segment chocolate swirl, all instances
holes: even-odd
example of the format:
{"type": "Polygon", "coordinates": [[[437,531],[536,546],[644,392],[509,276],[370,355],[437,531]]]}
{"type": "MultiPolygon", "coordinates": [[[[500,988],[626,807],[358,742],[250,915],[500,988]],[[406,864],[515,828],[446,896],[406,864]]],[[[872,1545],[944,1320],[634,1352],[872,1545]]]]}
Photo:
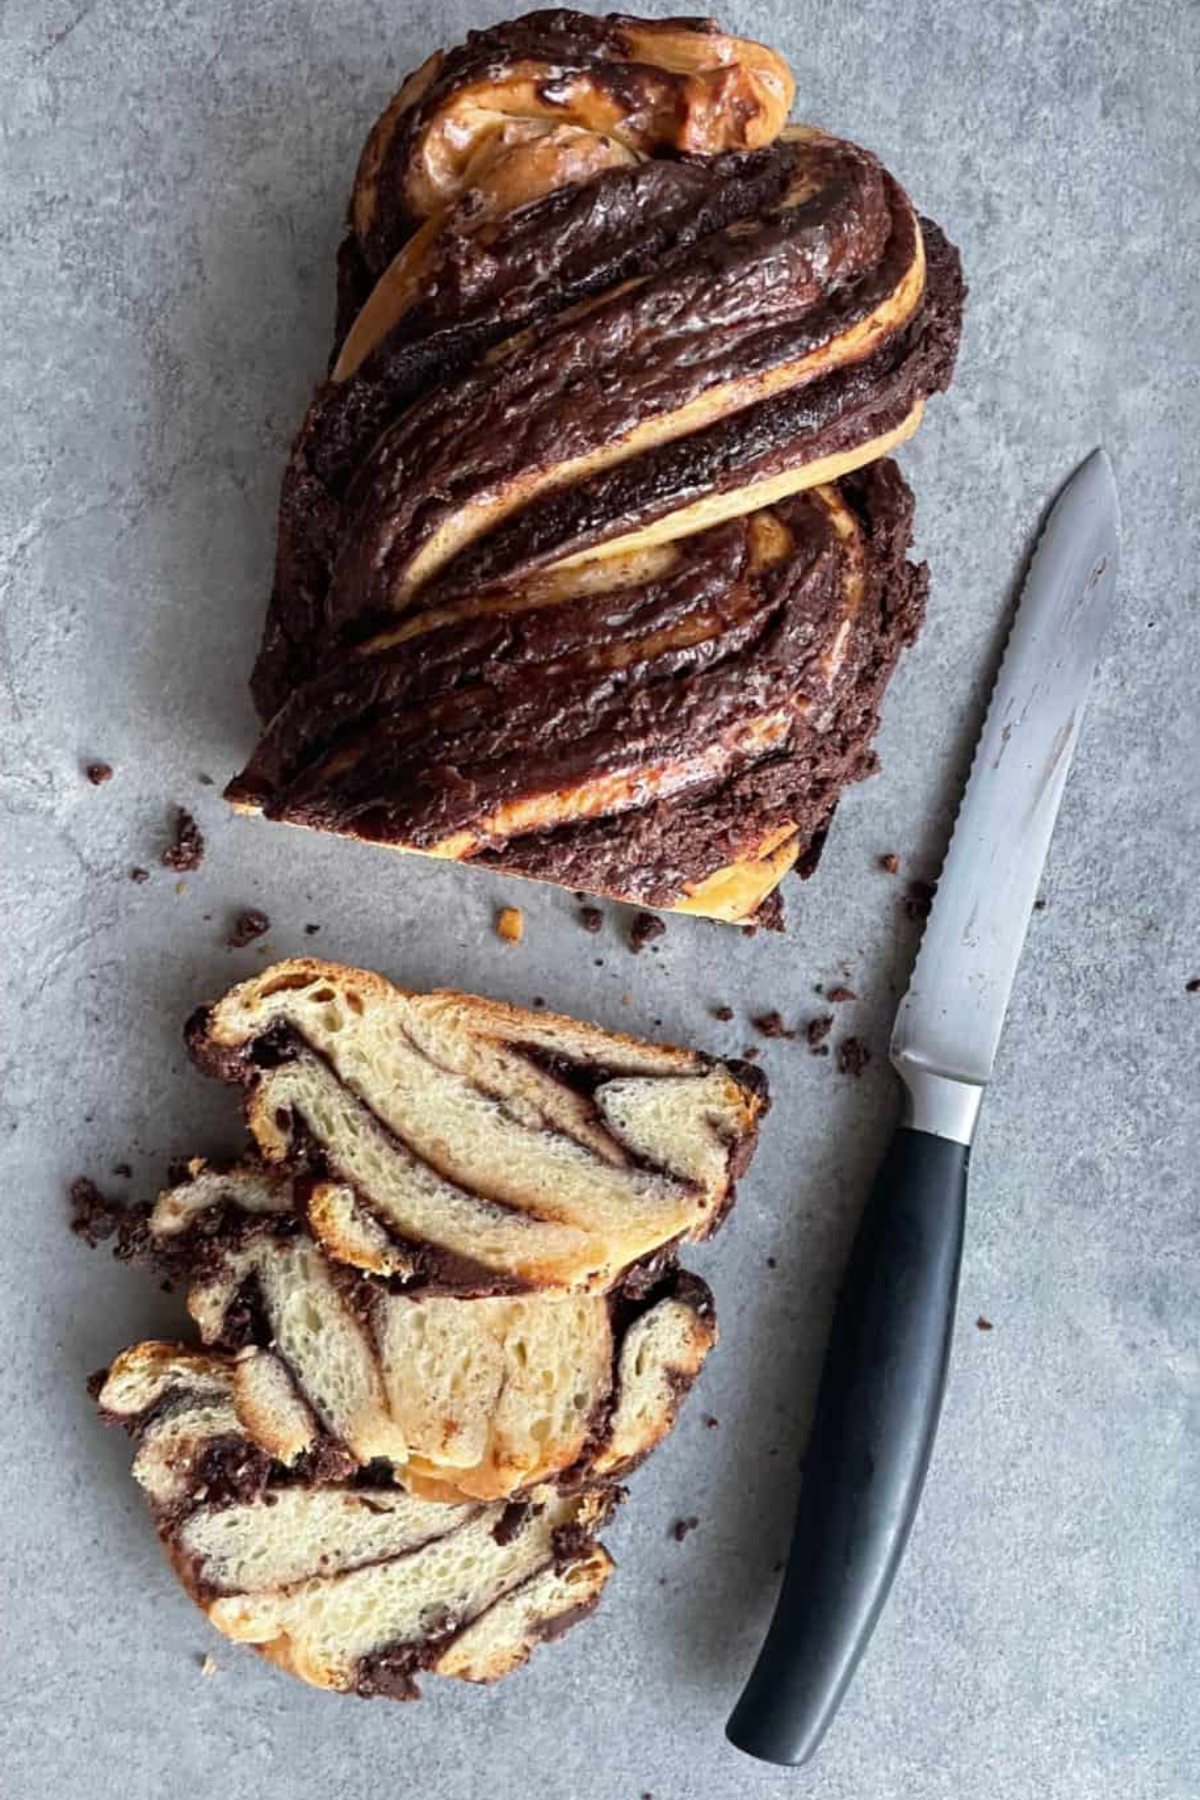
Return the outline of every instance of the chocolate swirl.
{"type": "Polygon", "coordinates": [[[276,583],[253,687],[267,727],[250,763],[227,791],[236,805],[275,818],[718,917],[758,916],[788,866],[811,871],[843,783],[866,771],[880,696],[899,652],[919,626],[925,575],[904,563],[912,504],[897,473],[876,460],[917,428],[927,397],[948,384],[957,347],[963,288],[956,254],[870,154],[809,127],[784,128],[792,80],[776,55],[697,20],[654,23],[548,11],[478,34],[412,75],[372,132],[358,168],[342,271],[338,352],[299,435],[283,486],[276,583]]]}

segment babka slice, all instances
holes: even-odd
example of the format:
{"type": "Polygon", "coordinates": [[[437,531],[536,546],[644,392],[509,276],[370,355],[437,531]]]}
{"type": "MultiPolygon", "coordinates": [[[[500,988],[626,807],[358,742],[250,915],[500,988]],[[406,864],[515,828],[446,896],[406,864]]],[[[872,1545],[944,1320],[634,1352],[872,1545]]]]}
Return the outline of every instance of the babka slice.
{"type": "Polygon", "coordinates": [[[641,1281],[637,1292],[610,1296],[536,1291],[497,1298],[393,1291],[378,1279],[332,1262],[307,1229],[304,1183],[244,1165],[222,1174],[196,1162],[186,1180],[161,1194],[138,1235],[153,1262],[188,1285],[188,1307],[206,1345],[238,1350],[254,1344],[265,1354],[236,1364],[235,1376],[263,1384],[271,1367],[285,1376],[303,1428],[280,1434],[263,1406],[240,1415],[251,1435],[286,1462],[289,1443],[343,1453],[357,1466],[385,1459],[404,1488],[430,1499],[503,1499],[556,1476],[575,1488],[595,1475],[622,1476],[667,1434],[717,1335],[711,1294],[702,1280],[672,1269],[641,1281]]]}
{"type": "Polygon", "coordinates": [[[251,1643],[280,1667],[317,1687],[402,1699],[418,1697],[415,1674],[422,1669],[471,1681],[492,1681],[521,1665],[540,1640],[556,1635],[593,1608],[614,1565],[594,1536],[614,1502],[611,1488],[565,1493],[539,1488],[526,1504],[448,1505],[416,1498],[366,1473],[342,1484],[319,1483],[301,1463],[273,1459],[246,1427],[241,1392],[243,1360],[150,1341],[124,1351],[97,1385],[102,1416],[126,1426],[139,1440],[133,1470],[148,1499],[157,1531],[180,1581],[218,1630],[234,1640],[251,1643]]]}
{"type": "Polygon", "coordinates": [[[753,1153],[766,1085],[754,1068],[601,1030],[566,1018],[445,991],[422,995],[405,992],[378,975],[308,958],[277,964],[192,1017],[187,1038],[201,1067],[245,1087],[249,1126],[266,1163],[305,1176],[307,1221],[335,1260],[414,1286],[495,1296],[551,1287],[577,1294],[607,1292],[631,1266],[682,1240],[705,1238],[718,1224],[753,1153]]]}

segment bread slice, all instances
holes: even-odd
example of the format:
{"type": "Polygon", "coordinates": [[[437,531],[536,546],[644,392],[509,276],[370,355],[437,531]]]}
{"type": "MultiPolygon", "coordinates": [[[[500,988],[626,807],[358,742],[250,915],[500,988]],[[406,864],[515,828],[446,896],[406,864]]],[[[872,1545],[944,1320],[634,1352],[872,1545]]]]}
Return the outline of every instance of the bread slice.
{"type": "Polygon", "coordinates": [[[151,1341],[122,1352],[98,1388],[102,1415],[127,1427],[139,1440],[133,1470],[148,1499],[159,1536],[185,1589],[226,1637],[254,1644],[264,1655],[307,1683],[346,1692],[416,1698],[415,1673],[426,1669],[472,1681],[491,1681],[519,1666],[541,1639],[556,1635],[595,1606],[613,1564],[594,1536],[614,1502],[609,1487],[567,1494],[539,1488],[526,1505],[445,1504],[423,1500],[376,1479],[375,1473],[333,1485],[273,1459],[245,1429],[238,1397],[241,1361],[151,1341]]]}
{"type": "Polygon", "coordinates": [[[284,1461],[289,1444],[312,1450],[316,1434],[361,1465],[383,1459],[406,1489],[431,1499],[494,1501],[569,1472],[573,1486],[595,1471],[613,1480],[643,1458],[665,1436],[717,1337],[711,1293],[702,1281],[671,1269],[642,1281],[637,1296],[536,1292],[490,1297],[398,1292],[368,1275],[336,1265],[313,1237],[305,1215],[306,1184],[246,1164],[220,1174],[197,1161],[185,1181],[161,1193],[145,1224],[145,1248],[164,1269],[188,1282],[188,1306],[206,1345],[235,1349],[257,1344],[261,1356],[237,1370],[283,1370],[293,1399],[301,1399],[310,1429],[303,1444],[263,1397],[252,1416],[244,1403],[240,1417],[252,1436],[284,1461]]]}
{"type": "Polygon", "coordinates": [[[405,992],[378,975],[309,958],[277,964],[194,1016],[187,1031],[192,1052],[207,1071],[245,1086],[248,1123],[265,1163],[310,1177],[309,1223],[335,1260],[425,1286],[490,1295],[551,1288],[579,1293],[607,1292],[631,1266],[684,1239],[703,1239],[719,1222],[752,1155],[766,1098],[764,1078],[752,1067],[608,1032],[555,1015],[445,991],[422,995],[405,992]]]}

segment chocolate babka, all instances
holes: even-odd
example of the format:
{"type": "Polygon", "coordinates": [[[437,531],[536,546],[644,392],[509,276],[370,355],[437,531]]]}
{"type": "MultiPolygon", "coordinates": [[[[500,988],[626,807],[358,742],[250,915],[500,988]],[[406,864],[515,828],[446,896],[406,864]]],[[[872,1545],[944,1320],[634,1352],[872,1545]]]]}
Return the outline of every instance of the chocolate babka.
{"type": "Polygon", "coordinates": [[[550,1288],[607,1293],[628,1269],[681,1240],[705,1238],[718,1223],[752,1154],[765,1095],[763,1076],[751,1066],[644,1042],[551,1014],[450,992],[408,994],[378,975],[310,958],[273,965],[195,1016],[187,1029],[192,1054],[207,1071],[245,1086],[248,1124],[264,1162],[308,1175],[307,1218],[335,1260],[384,1276],[465,1292],[496,1294],[550,1288]]]}
{"type": "Polygon", "coordinates": [[[729,1209],[767,1103],[764,1079],[754,1068],[602,1031],[561,1017],[447,992],[415,996],[368,972],[301,958],[269,969],[192,1017],[187,1040],[204,1069],[242,1086],[257,1154],[227,1170],[194,1160],[152,1206],[106,1209],[119,1256],[182,1284],[203,1349],[153,1341],[126,1349],[96,1383],[103,1416],[125,1423],[139,1440],[134,1469],[176,1573],[216,1626],[316,1686],[411,1698],[419,1669],[481,1681],[503,1675],[593,1607],[613,1565],[594,1535],[622,1491],[617,1485],[665,1437],[717,1337],[711,1292],[674,1261],[680,1240],[708,1236],[729,1209]]]}
{"type": "Polygon", "coordinates": [[[315,1240],[306,1223],[307,1183],[247,1165],[219,1173],[198,1162],[185,1180],[161,1194],[145,1223],[139,1247],[159,1267],[187,1284],[187,1304],[205,1345],[254,1353],[237,1364],[237,1376],[265,1400],[246,1395],[242,1414],[257,1442],[286,1463],[299,1450],[330,1468],[339,1451],[350,1469],[385,1460],[403,1487],[426,1498],[456,1501],[506,1499],[552,1478],[573,1485],[625,1476],[665,1435],[717,1337],[712,1298],[703,1281],[670,1267],[612,1295],[543,1292],[486,1297],[400,1288],[336,1262],[315,1240]],[[283,1387],[293,1404],[279,1411],[264,1402],[283,1387]]]}
{"type": "Polygon", "coordinates": [[[957,254],[871,154],[808,126],[785,127],[794,84],[778,56],[699,19],[649,22],[553,10],[479,32],[411,75],[370,134],[356,176],[341,266],[335,359],[300,431],[283,484],[275,586],[253,684],[265,731],[248,765],[227,790],[235,806],[278,819],[716,918],[770,917],[769,898],[789,866],[812,872],[843,785],[867,772],[882,690],[922,617],[926,572],[907,563],[912,498],[886,453],[917,428],[927,398],[950,381],[964,296],[957,254]]]}
{"type": "Polygon", "coordinates": [[[249,1644],[290,1673],[318,1687],[403,1699],[417,1697],[416,1675],[421,1669],[472,1681],[493,1681],[521,1664],[540,1640],[558,1635],[594,1607],[614,1565],[594,1537],[616,1498],[612,1489],[536,1489],[525,1504],[440,1503],[412,1496],[368,1471],[329,1480],[302,1448],[308,1415],[287,1384],[255,1374],[260,1355],[238,1358],[149,1341],[122,1352],[97,1388],[102,1416],[126,1426],[138,1441],[133,1471],[147,1498],[158,1534],[184,1588],[225,1636],[249,1644]],[[257,1436],[264,1404],[275,1413],[275,1443],[267,1450],[257,1436]]]}

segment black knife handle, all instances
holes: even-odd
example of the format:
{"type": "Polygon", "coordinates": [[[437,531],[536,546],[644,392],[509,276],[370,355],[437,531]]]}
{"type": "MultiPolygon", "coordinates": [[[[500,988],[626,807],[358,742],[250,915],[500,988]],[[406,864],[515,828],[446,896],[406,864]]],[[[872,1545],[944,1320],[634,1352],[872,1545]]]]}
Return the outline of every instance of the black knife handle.
{"type": "Polygon", "coordinates": [[[727,1725],[728,1740],[746,1753],[773,1764],[796,1765],[813,1756],[837,1710],[891,1587],[909,1535],[929,1462],[945,1385],[963,1240],[969,1147],[917,1130],[902,1127],[894,1135],[868,1200],[838,1301],[803,1469],[802,1487],[789,1561],[770,1630],[750,1679],[727,1725]]]}

